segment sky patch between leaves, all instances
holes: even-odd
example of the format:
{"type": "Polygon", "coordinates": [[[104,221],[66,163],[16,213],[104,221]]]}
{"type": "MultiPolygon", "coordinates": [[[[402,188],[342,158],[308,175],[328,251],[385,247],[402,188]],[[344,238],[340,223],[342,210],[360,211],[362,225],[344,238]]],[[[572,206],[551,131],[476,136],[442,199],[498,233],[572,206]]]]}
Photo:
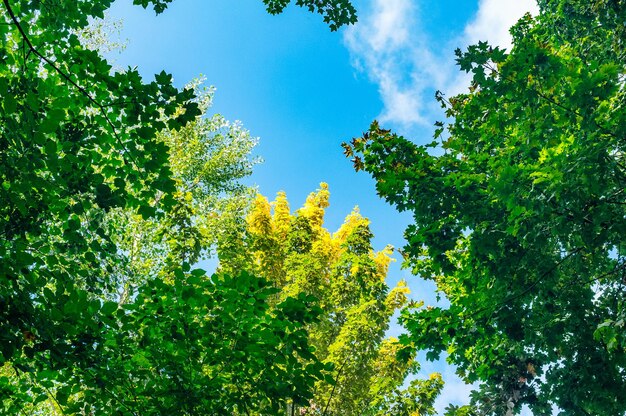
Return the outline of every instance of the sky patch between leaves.
{"type": "Polygon", "coordinates": [[[375,0],[368,6],[360,8],[360,22],[344,31],[344,41],[351,54],[352,64],[357,71],[364,73],[377,85],[384,106],[378,118],[383,124],[391,127],[403,134],[415,133],[416,129],[432,125],[435,120],[441,118],[434,96],[435,91],[439,90],[450,96],[457,94],[467,86],[469,77],[459,71],[455,64],[454,50],[459,47],[463,49],[474,42],[487,40],[492,45],[510,48],[511,40],[508,30],[524,13],[538,14],[538,8],[534,0],[480,0],[475,14],[465,24],[463,30],[447,37],[434,39],[424,24],[432,6],[426,2],[411,0],[375,0]]]}

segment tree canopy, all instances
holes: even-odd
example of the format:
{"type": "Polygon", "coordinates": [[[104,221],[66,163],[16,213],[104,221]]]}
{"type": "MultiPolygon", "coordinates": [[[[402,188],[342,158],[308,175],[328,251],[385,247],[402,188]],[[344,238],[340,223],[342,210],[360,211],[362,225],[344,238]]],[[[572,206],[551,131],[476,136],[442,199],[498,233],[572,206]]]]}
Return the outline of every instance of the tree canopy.
{"type": "Polygon", "coordinates": [[[300,414],[315,415],[434,415],[433,404],[443,385],[440,375],[435,373],[425,380],[414,379],[420,365],[415,360],[415,348],[401,346],[397,338],[385,336],[394,312],[407,304],[409,289],[402,280],[391,290],[385,283],[391,258],[392,246],[387,246],[382,252],[375,252],[372,247],[372,234],[368,219],[362,217],[357,208],[345,218],[343,225],[332,234],[323,227],[325,214],[330,196],[327,184],[322,183],[317,191],[310,194],[301,208],[292,213],[284,191],[279,193],[271,204],[264,196],[258,194],[250,209],[244,229],[238,234],[230,235],[220,252],[220,269],[235,274],[241,269],[252,271],[270,281],[279,291],[275,302],[304,293],[317,299],[320,309],[319,320],[308,325],[309,341],[317,358],[334,369],[325,379],[317,381],[310,403],[300,408],[300,414]],[[407,376],[413,376],[409,388],[402,388],[407,376]],[[234,255],[230,252],[247,253],[246,257],[234,255]]]}
{"type": "MultiPolygon", "coordinates": [[[[444,385],[439,374],[416,380],[418,349],[434,360],[444,354],[465,382],[477,384],[468,406],[449,406],[446,415],[514,415],[527,405],[537,415],[626,415],[626,246],[626,159],[626,5],[620,0],[539,0],[540,15],[523,17],[511,30],[514,45],[509,52],[483,41],[455,54],[460,69],[473,75],[468,91],[453,97],[435,94],[448,120],[437,122],[433,141],[421,146],[373,123],[368,131],[343,147],[357,168],[373,175],[379,195],[402,211],[412,211],[414,223],[406,229],[405,267],[436,284],[446,306],[429,307],[408,300],[406,283],[386,286],[391,247],[374,253],[369,221],[354,210],[335,234],[323,228],[330,195],[326,183],[293,213],[283,192],[272,203],[240,182],[256,163],[249,153],[256,142],[241,125],[208,113],[213,95],[196,81],[179,90],[165,71],[146,82],[136,69],[114,70],[84,32],[91,19],[103,17],[113,0],[2,0],[0,24],[0,413],[6,414],[162,415],[263,414],[415,416],[435,414],[434,401],[444,385]],[[396,338],[385,337],[392,315],[399,310],[408,333],[396,338]],[[219,271],[211,276],[194,265],[214,253],[220,257],[219,271]]],[[[320,15],[331,30],[356,22],[356,12],[350,0],[295,0],[296,5],[320,15]]],[[[132,0],[134,4],[163,13],[172,0],[132,0]]],[[[268,13],[282,13],[290,0],[262,0],[268,13]]]]}
{"type": "MultiPolygon", "coordinates": [[[[244,192],[235,181],[248,172],[249,137],[239,126],[227,124],[221,118],[198,119],[207,104],[207,96],[196,97],[193,88],[176,89],[169,74],[162,72],[146,83],[135,68],[115,72],[95,49],[81,43],[81,31],[92,18],[100,18],[113,1],[48,2],[24,0],[3,0],[0,28],[0,268],[0,410],[8,415],[28,410],[91,414],[184,414],[278,412],[285,402],[306,403],[324,368],[309,350],[304,325],[315,321],[319,313],[311,297],[298,295],[270,305],[267,300],[275,291],[267,281],[247,274],[206,276],[204,270],[191,270],[192,258],[211,248],[209,242],[200,247],[190,246],[183,231],[165,251],[159,251],[175,231],[196,230],[190,195],[210,213],[225,212],[223,193],[239,198],[244,192]],[[163,254],[158,267],[139,267],[123,234],[130,231],[117,216],[171,226],[147,251],[163,254]],[[219,154],[220,145],[232,150],[231,158],[206,159],[212,153],[219,154]],[[144,272],[120,298],[116,293],[139,272],[144,272]],[[184,134],[189,146],[186,152],[178,147],[184,134]]],[[[324,15],[332,29],[355,20],[354,11],[348,2],[315,1],[298,3],[324,15]]],[[[133,3],[162,12],[172,0],[137,0],[133,3]]],[[[289,2],[282,3],[269,12],[279,12],[289,2]]]]}
{"type": "Polygon", "coordinates": [[[626,135],[624,33],[626,10],[622,1],[540,1],[541,11],[538,17],[525,16],[511,30],[514,45],[509,52],[482,42],[456,54],[460,69],[474,75],[469,91],[448,99],[441,93],[436,94],[450,123],[438,122],[434,142],[420,146],[373,123],[368,132],[343,147],[359,168],[373,175],[379,195],[402,211],[413,211],[414,223],[406,231],[406,266],[425,279],[432,279],[451,305],[403,313],[403,322],[411,335],[404,340],[428,351],[431,359],[445,352],[465,381],[480,383],[472,398],[473,408],[481,414],[514,414],[527,404],[535,414],[552,414],[554,405],[567,415],[618,414],[626,413],[626,346],[624,334],[625,247],[622,241],[626,231],[624,139],[626,135]]]}

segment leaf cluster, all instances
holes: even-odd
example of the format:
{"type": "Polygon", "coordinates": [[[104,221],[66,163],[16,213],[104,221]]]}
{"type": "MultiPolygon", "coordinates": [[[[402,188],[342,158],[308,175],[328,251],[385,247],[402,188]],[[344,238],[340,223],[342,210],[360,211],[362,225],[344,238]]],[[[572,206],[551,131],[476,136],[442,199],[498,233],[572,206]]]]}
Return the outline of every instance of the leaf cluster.
{"type": "MultiPolygon", "coordinates": [[[[353,24],[357,22],[357,17],[356,10],[349,0],[296,0],[296,5],[306,8],[311,12],[316,12],[322,15],[324,22],[328,24],[331,31],[335,31],[343,25],[353,24]]],[[[276,14],[281,13],[291,0],[263,0],[268,12],[272,14],[276,14]]]]}

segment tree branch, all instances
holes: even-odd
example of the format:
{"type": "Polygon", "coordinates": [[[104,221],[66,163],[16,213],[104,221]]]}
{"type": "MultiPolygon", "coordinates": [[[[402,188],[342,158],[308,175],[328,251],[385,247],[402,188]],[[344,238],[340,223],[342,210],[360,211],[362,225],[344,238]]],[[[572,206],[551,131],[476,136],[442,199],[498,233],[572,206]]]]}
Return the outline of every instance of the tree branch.
{"type": "Polygon", "coordinates": [[[32,43],[20,23],[10,5],[8,0],[3,0],[3,3],[16,27],[20,33],[21,37],[28,47],[30,51],[53,68],[61,77],[74,87],[94,105],[99,109],[106,122],[110,127],[115,138],[124,151],[122,155],[123,159],[127,155],[129,156],[137,171],[146,179],[143,172],[139,168],[138,164],[126,147],[119,136],[114,125],[106,113],[105,106],[92,97],[90,93],[83,87],[74,81],[68,74],[63,71],[51,60],[37,50],[32,43]]]}
{"type": "Polygon", "coordinates": [[[322,416],[326,416],[329,406],[335,391],[338,383],[338,380],[343,369],[345,365],[348,361],[350,357],[346,357],[338,371],[335,379],[335,383],[333,387],[330,395],[328,399],[322,415],[322,416]]]}

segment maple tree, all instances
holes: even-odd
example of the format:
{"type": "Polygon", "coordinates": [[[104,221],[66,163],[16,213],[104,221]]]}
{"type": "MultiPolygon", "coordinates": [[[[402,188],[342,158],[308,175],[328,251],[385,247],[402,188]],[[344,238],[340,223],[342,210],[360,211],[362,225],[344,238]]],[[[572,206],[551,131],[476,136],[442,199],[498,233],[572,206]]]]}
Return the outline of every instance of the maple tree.
{"type": "Polygon", "coordinates": [[[514,414],[525,404],[536,414],[553,414],[553,406],[570,415],[619,414],[626,412],[626,339],[624,329],[625,247],[622,241],[626,225],[624,141],[626,134],[624,27],[626,12],[623,2],[603,1],[540,1],[541,13],[538,17],[525,16],[512,28],[513,46],[510,53],[482,42],[457,53],[459,68],[474,75],[468,92],[447,99],[441,92],[436,95],[451,122],[438,122],[434,142],[420,146],[373,123],[368,132],[343,147],[359,168],[373,175],[379,195],[402,211],[412,211],[415,223],[406,230],[408,267],[425,279],[432,279],[451,305],[404,312],[402,319],[411,336],[404,339],[436,358],[444,351],[466,381],[480,383],[472,398],[472,407],[450,407],[450,414],[514,414]]]}

